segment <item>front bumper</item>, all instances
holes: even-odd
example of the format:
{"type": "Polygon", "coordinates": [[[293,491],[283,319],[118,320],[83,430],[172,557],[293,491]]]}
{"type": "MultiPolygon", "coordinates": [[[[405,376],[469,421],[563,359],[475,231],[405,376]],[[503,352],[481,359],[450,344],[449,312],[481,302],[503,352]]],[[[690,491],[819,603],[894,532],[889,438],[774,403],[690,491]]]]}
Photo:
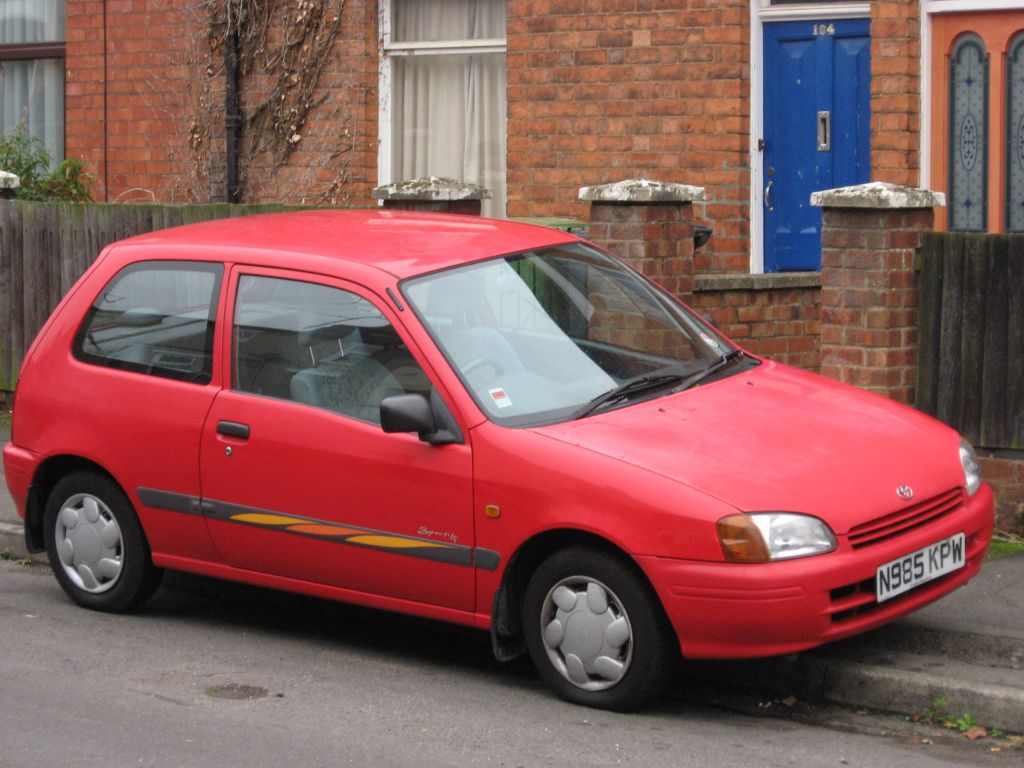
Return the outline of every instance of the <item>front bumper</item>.
{"type": "Polygon", "coordinates": [[[764,564],[711,563],[638,556],[637,560],[655,587],[678,637],[683,655],[690,658],[739,658],[775,655],[796,652],[874,628],[910,613],[967,583],[979,570],[993,532],[993,497],[990,487],[986,484],[948,516],[896,537],[856,550],[841,536],[839,549],[827,555],[764,564]],[[875,572],[880,565],[963,531],[966,537],[966,566],[879,605],[874,599],[875,572]]]}
{"type": "Polygon", "coordinates": [[[3,466],[6,483],[9,491],[15,503],[17,512],[23,520],[26,515],[26,506],[31,482],[39,463],[39,458],[33,453],[17,446],[10,442],[6,442],[3,446],[3,466]]]}

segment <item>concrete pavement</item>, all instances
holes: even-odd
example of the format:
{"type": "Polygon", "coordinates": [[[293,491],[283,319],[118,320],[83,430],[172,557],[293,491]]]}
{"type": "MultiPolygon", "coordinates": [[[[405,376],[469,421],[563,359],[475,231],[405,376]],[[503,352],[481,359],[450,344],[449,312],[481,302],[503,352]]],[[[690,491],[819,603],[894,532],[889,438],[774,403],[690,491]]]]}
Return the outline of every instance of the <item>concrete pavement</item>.
{"type": "MultiPolygon", "coordinates": [[[[1024,734],[1024,554],[987,561],[979,576],[963,588],[907,618],[876,631],[792,657],[739,662],[689,663],[683,673],[744,689],[756,688],[809,701],[818,701],[933,718],[969,716],[982,725],[1012,733],[1024,734]]],[[[0,551],[17,558],[25,555],[21,522],[4,485],[0,490],[0,551]]],[[[0,443],[8,439],[8,433],[0,427],[0,443]]]]}

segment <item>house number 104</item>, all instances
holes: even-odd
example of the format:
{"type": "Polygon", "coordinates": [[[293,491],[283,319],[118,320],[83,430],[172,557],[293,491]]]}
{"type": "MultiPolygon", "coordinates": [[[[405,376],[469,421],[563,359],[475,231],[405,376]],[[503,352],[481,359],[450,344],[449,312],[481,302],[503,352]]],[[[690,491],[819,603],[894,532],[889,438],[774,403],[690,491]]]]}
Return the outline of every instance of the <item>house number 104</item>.
{"type": "Polygon", "coordinates": [[[816,36],[835,35],[835,26],[832,22],[827,24],[816,24],[812,25],[812,34],[816,36]]]}

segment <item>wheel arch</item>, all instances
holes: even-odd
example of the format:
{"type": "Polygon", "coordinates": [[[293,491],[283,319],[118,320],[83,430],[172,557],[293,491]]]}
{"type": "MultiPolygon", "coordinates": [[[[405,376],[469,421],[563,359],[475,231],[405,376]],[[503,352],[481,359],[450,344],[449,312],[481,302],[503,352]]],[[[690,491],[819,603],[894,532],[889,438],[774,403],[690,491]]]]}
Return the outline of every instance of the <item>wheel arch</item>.
{"type": "Polygon", "coordinates": [[[29,490],[26,506],[25,529],[25,543],[29,552],[37,553],[45,550],[44,514],[47,501],[53,489],[62,478],[76,471],[88,471],[106,477],[116,484],[123,491],[123,487],[105,468],[93,461],[73,454],[61,454],[48,458],[38,467],[29,490]]]}
{"type": "Polygon", "coordinates": [[[554,552],[574,546],[584,546],[602,552],[616,559],[635,572],[647,585],[656,597],[656,592],[646,574],[635,560],[623,549],[607,539],[596,534],[577,529],[554,529],[536,535],[522,543],[510,559],[502,577],[501,583],[493,599],[491,629],[492,644],[495,657],[500,661],[509,661],[527,653],[522,631],[522,607],[527,585],[531,576],[539,565],[554,552]]]}

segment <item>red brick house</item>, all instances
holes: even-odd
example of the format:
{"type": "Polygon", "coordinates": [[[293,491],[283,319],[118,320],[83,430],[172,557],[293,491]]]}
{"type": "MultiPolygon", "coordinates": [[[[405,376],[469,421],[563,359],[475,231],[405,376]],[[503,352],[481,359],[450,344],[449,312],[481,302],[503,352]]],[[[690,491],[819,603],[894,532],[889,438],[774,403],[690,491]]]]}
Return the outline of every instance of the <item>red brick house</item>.
{"type": "Polygon", "coordinates": [[[1011,0],[876,0],[872,2],[763,0],[294,0],[275,5],[251,0],[16,0],[0,8],[0,55],[4,62],[4,131],[21,120],[46,137],[53,153],[81,157],[97,177],[97,199],[201,202],[227,199],[228,134],[238,137],[238,198],[367,205],[377,184],[426,175],[461,177],[492,189],[491,215],[581,217],[580,186],[643,176],[705,186],[708,200],[698,213],[715,228],[715,239],[697,255],[698,272],[744,274],[816,270],[820,213],[806,206],[807,191],[876,179],[946,192],[953,181],[965,188],[966,205],[949,200],[954,227],[996,230],[1024,228],[1024,216],[1010,199],[1021,182],[1004,157],[1024,102],[1012,87],[1024,22],[1024,4],[1011,0]],[[958,108],[974,124],[971,170],[950,166],[950,120],[958,108]],[[950,95],[950,71],[980,71],[971,88],[950,95]],[[225,117],[227,80],[238,82],[237,122],[225,117]],[[238,39],[237,75],[230,79],[232,39],[238,39]],[[15,92],[29,88],[31,106],[17,108],[15,92]]]}

